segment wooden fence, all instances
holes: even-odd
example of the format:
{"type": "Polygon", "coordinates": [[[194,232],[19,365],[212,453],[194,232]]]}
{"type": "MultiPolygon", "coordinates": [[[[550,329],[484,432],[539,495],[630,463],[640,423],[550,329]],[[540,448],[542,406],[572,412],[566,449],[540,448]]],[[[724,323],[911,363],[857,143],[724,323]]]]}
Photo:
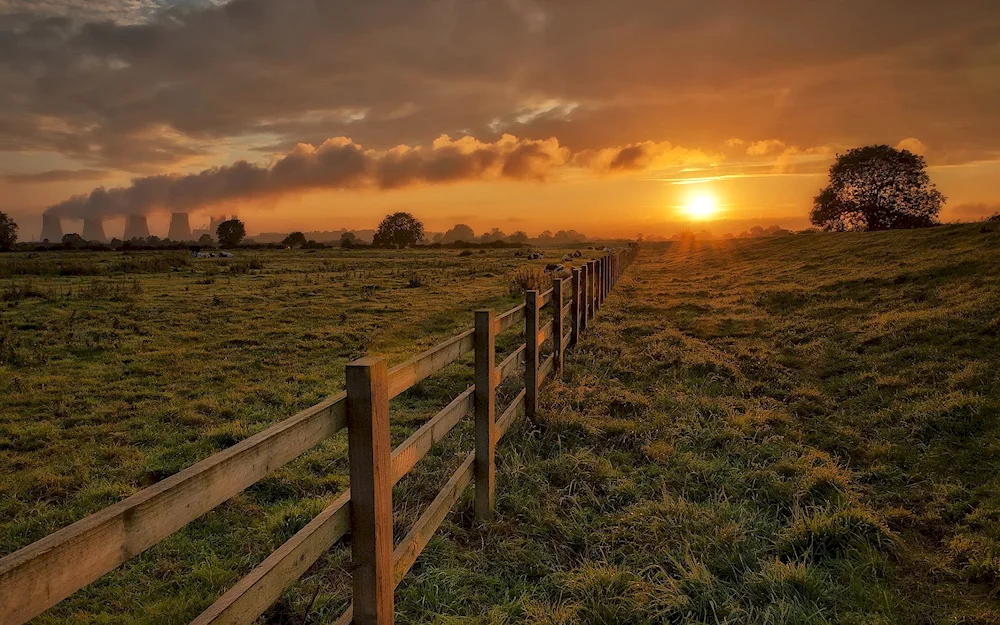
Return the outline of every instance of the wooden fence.
{"type": "Polygon", "coordinates": [[[565,350],[574,344],[639,250],[634,245],[586,262],[545,292],[527,291],[525,303],[497,316],[490,310],[475,311],[475,327],[391,369],[382,358],[364,358],[346,366],[346,390],[111,506],[0,559],[0,624],[21,625],[156,543],[346,427],[348,431],[350,488],[194,620],[196,625],[252,623],[327,550],[350,531],[352,539],[353,604],[337,622],[386,625],[393,622],[394,590],[467,486],[475,481],[474,513],[479,520],[491,519],[494,507],[496,444],[519,416],[535,414],[541,383],[561,371],[565,350]],[[475,414],[475,446],[403,540],[393,547],[392,488],[468,413],[475,414]],[[475,355],[475,383],[393,450],[389,442],[389,400],[471,351],[475,355]],[[495,337],[523,321],[526,341],[497,366],[495,362],[495,337]],[[496,387],[514,374],[525,363],[524,387],[496,418],[496,387]],[[552,339],[553,353],[540,363],[540,348],[547,338],[552,339]],[[552,319],[540,328],[540,309],[551,305],[552,319]]]}

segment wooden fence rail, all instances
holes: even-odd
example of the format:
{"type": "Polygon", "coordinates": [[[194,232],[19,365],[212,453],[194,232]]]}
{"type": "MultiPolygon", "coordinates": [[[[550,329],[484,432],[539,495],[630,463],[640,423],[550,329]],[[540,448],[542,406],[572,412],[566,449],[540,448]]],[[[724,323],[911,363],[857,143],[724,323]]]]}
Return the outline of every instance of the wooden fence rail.
{"type": "Polygon", "coordinates": [[[121,501],[0,559],[0,624],[21,625],[153,545],[346,427],[348,431],[351,487],[195,619],[192,625],[251,624],[330,547],[350,532],[352,537],[353,604],[337,623],[393,624],[393,591],[470,482],[476,482],[474,508],[477,519],[490,520],[495,506],[495,450],[499,441],[519,415],[535,415],[540,387],[550,375],[560,373],[566,349],[578,343],[603,301],[639,252],[634,244],[625,249],[612,251],[573,270],[571,279],[557,279],[546,292],[527,291],[524,303],[497,316],[490,310],[476,311],[474,327],[389,370],[384,359],[365,358],[347,365],[346,392],[333,396],[121,501]],[[400,544],[393,549],[391,488],[470,412],[475,418],[475,446],[400,544]],[[389,400],[470,352],[475,352],[475,382],[392,451],[389,446],[389,400]],[[525,363],[524,386],[500,416],[496,418],[496,389],[525,363]],[[499,364],[495,364],[496,336],[523,321],[525,341],[499,364]],[[539,311],[549,305],[553,318],[541,328],[539,311]],[[540,348],[551,339],[551,354],[540,363],[540,348]]]}

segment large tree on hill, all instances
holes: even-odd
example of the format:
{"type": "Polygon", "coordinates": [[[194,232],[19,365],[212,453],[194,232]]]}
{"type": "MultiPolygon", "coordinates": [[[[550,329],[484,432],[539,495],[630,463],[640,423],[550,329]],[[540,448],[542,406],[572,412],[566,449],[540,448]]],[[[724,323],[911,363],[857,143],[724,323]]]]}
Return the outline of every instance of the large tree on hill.
{"type": "Polygon", "coordinates": [[[937,218],[946,198],[929,179],[924,158],[907,150],[898,150],[886,145],[873,145],[854,149],[837,157],[837,162],[830,168],[830,183],[815,199],[810,217],[813,224],[832,231],[859,230],[879,230],[927,227],[938,223],[937,218]]]}
{"type": "Polygon", "coordinates": [[[17,240],[18,225],[6,213],[0,212],[0,251],[8,251],[12,249],[17,240]]]}
{"type": "Polygon", "coordinates": [[[373,246],[378,247],[396,247],[401,248],[414,245],[424,237],[424,225],[409,213],[403,212],[398,212],[385,217],[379,225],[373,239],[373,246]]]}
{"type": "Polygon", "coordinates": [[[246,231],[244,223],[237,219],[232,219],[220,223],[217,228],[217,239],[222,246],[229,247],[233,247],[238,245],[246,235],[246,231]]]}

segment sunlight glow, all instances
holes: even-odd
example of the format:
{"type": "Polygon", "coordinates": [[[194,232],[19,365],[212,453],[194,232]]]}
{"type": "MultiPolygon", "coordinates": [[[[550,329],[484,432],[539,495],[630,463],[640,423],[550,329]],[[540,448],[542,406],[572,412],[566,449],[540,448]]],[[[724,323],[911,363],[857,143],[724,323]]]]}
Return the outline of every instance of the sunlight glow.
{"type": "Polygon", "coordinates": [[[699,192],[690,196],[687,202],[682,208],[683,213],[689,218],[693,220],[706,220],[716,216],[719,211],[720,206],[717,198],[710,193],[704,192],[699,192]]]}

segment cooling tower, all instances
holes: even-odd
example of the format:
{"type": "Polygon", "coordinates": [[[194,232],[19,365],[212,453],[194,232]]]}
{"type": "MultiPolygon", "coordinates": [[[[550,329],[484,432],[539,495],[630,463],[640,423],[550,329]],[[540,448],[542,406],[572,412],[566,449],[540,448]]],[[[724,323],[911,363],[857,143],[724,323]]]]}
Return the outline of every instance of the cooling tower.
{"type": "Polygon", "coordinates": [[[106,242],[106,238],[103,227],[103,221],[99,218],[88,218],[84,220],[82,238],[87,241],[93,241],[106,242]]]}
{"type": "Polygon", "coordinates": [[[48,215],[43,214],[42,230],[41,237],[42,241],[47,240],[51,243],[60,243],[63,235],[60,218],[56,216],[48,215]]]}
{"type": "Polygon", "coordinates": [[[171,220],[168,232],[168,238],[173,241],[180,242],[193,240],[191,229],[189,223],[189,218],[188,213],[172,213],[171,220]]]}
{"type": "Polygon", "coordinates": [[[123,240],[128,241],[134,239],[145,239],[149,237],[149,231],[145,215],[132,214],[127,216],[123,240]]]}

